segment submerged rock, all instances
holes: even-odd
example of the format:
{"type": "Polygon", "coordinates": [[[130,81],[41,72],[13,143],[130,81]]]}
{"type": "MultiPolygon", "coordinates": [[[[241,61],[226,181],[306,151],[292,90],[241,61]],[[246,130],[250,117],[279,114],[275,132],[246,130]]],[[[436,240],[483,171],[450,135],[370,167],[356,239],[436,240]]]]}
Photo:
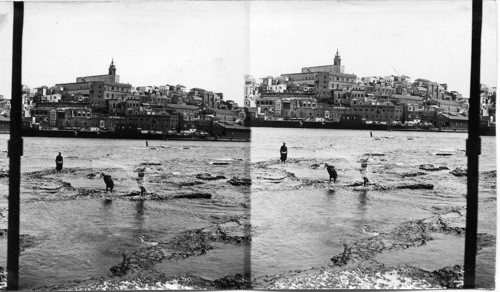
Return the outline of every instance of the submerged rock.
{"type": "Polygon", "coordinates": [[[458,177],[467,176],[467,169],[459,168],[455,168],[454,170],[449,173],[453,174],[453,175],[458,177]]]}
{"type": "Polygon", "coordinates": [[[188,194],[184,194],[176,195],[172,198],[178,198],[195,199],[209,199],[213,196],[209,193],[190,193],[188,194]]]}
{"type": "Polygon", "coordinates": [[[248,178],[234,177],[232,179],[228,180],[228,184],[229,183],[236,186],[245,185],[243,186],[251,185],[251,179],[248,178]]]}
{"type": "Polygon", "coordinates": [[[203,184],[205,183],[198,181],[189,181],[187,182],[182,182],[178,183],[179,187],[192,186],[203,184]]]}
{"type": "Polygon", "coordinates": [[[251,289],[252,287],[251,279],[250,274],[240,275],[242,274],[237,274],[233,276],[228,276],[214,280],[213,283],[216,287],[216,289],[251,289]]]}
{"type": "Polygon", "coordinates": [[[410,172],[408,173],[403,173],[401,174],[402,178],[410,177],[414,177],[428,174],[424,172],[410,172]]]}
{"type": "Polygon", "coordinates": [[[428,171],[436,171],[445,170],[449,170],[449,168],[444,166],[438,166],[440,167],[435,166],[432,164],[422,164],[424,165],[420,165],[419,168],[420,169],[428,171]]]}
{"type": "Polygon", "coordinates": [[[201,174],[197,174],[196,177],[197,179],[208,180],[213,180],[226,179],[226,177],[221,175],[213,176],[212,174],[208,173],[199,173],[201,174]]]}
{"type": "Polygon", "coordinates": [[[433,271],[431,274],[439,283],[442,287],[451,288],[462,288],[463,284],[464,271],[462,269],[458,264],[453,267],[447,267],[437,270],[433,271]]]}
{"type": "Polygon", "coordinates": [[[497,171],[495,170],[491,170],[493,171],[487,171],[481,172],[481,176],[482,176],[487,179],[492,179],[496,178],[497,174],[497,171]]]}
{"type": "Polygon", "coordinates": [[[415,184],[404,184],[395,186],[395,189],[426,189],[431,190],[435,187],[434,186],[433,184],[422,183],[419,183],[415,184]]]}
{"type": "Polygon", "coordinates": [[[229,165],[232,163],[228,162],[212,162],[212,165],[229,165]]]}
{"type": "Polygon", "coordinates": [[[314,163],[316,164],[312,164],[310,167],[311,169],[315,169],[315,170],[320,168],[320,164],[314,163]]]}
{"type": "Polygon", "coordinates": [[[122,262],[110,268],[111,273],[116,276],[123,276],[127,274],[127,273],[130,269],[130,260],[124,252],[122,255],[122,262]]]}

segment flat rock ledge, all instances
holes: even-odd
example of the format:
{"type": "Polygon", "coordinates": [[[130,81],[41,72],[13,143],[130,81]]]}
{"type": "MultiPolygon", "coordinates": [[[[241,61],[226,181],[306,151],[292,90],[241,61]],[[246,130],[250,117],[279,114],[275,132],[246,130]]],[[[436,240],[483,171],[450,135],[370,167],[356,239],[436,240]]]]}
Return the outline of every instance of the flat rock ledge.
{"type": "Polygon", "coordinates": [[[415,267],[404,265],[405,266],[387,267],[365,267],[339,270],[335,268],[327,267],[313,268],[309,270],[297,271],[288,275],[280,275],[261,280],[254,284],[253,289],[386,289],[427,289],[460,288],[463,286],[463,271],[460,266],[448,267],[431,272],[426,271],[415,267]]]}
{"type": "Polygon", "coordinates": [[[370,183],[365,187],[363,187],[363,183],[361,182],[354,182],[356,183],[351,183],[344,186],[350,187],[354,187],[356,191],[357,190],[365,190],[382,191],[386,190],[409,189],[415,190],[420,189],[431,190],[435,189],[433,184],[425,183],[406,183],[390,185],[382,185],[375,183],[370,183]]]}
{"type": "Polygon", "coordinates": [[[227,182],[235,186],[239,186],[244,185],[242,186],[247,186],[251,185],[251,179],[248,178],[234,177],[227,181],[227,182]]]}
{"type": "Polygon", "coordinates": [[[453,175],[458,177],[467,176],[467,169],[459,168],[455,168],[454,170],[450,172],[453,175]]]}
{"type": "Polygon", "coordinates": [[[419,166],[419,170],[420,169],[428,171],[434,171],[449,170],[449,168],[445,166],[435,166],[432,164],[423,164],[419,166]]]}
{"type": "Polygon", "coordinates": [[[192,192],[163,195],[152,193],[150,193],[143,195],[139,191],[135,191],[122,196],[132,201],[159,201],[177,199],[212,199],[212,194],[204,192],[192,192]]]}
{"type": "Polygon", "coordinates": [[[108,279],[104,278],[94,279],[94,278],[82,281],[75,281],[60,285],[39,287],[35,290],[41,290],[85,291],[118,290],[215,290],[230,289],[234,290],[239,289],[251,289],[250,274],[242,274],[230,275],[213,281],[189,274],[180,274],[182,275],[168,276],[161,275],[142,277],[138,277],[122,279],[108,279]]]}
{"type": "Polygon", "coordinates": [[[197,174],[196,177],[197,179],[206,180],[213,180],[226,179],[226,177],[221,175],[216,175],[216,176],[209,173],[199,173],[201,174],[197,174]]]}

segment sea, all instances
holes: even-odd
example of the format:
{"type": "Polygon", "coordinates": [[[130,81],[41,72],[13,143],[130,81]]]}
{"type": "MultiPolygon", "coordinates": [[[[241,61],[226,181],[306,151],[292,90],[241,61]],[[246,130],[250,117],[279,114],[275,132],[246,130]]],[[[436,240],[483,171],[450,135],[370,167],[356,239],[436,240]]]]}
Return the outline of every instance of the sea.
{"type": "MultiPolygon", "coordinates": [[[[449,172],[456,168],[466,168],[465,144],[467,133],[453,133],[310,129],[252,128],[252,143],[199,141],[152,141],[126,140],[25,137],[21,168],[21,234],[29,235],[31,244],[20,253],[20,289],[37,289],[109,275],[109,268],[121,261],[123,252],[140,248],[144,239],[166,242],[190,230],[195,230],[237,218],[250,217],[252,228],[251,249],[221,244],[206,254],[162,265],[162,270],[166,275],[191,274],[211,280],[251,270],[252,278],[331,264],[330,258],[342,252],[344,243],[351,243],[376,233],[387,232],[405,222],[429,217],[453,208],[464,207],[466,202],[466,177],[455,177],[449,172]],[[146,167],[147,187],[152,192],[174,194],[180,190],[178,183],[195,181],[198,173],[252,178],[252,188],[230,185],[224,180],[206,182],[202,185],[182,187],[182,191],[199,191],[212,193],[210,200],[192,200],[184,199],[136,201],[114,198],[106,201],[105,195],[69,200],[63,190],[55,191],[51,181],[57,179],[70,183],[73,187],[104,194],[104,182],[98,177],[101,172],[112,174],[115,181],[115,191],[118,195],[137,191],[137,169],[146,167]],[[330,188],[324,163],[334,164],[338,173],[338,184],[361,182],[359,160],[369,157],[368,177],[372,183],[386,184],[406,182],[430,183],[435,186],[433,190],[412,190],[362,191],[346,187],[330,188]],[[401,174],[420,171],[421,164],[444,166],[450,169],[402,179],[401,174]],[[64,156],[64,169],[61,175],[52,173],[58,151],[64,156]],[[288,148],[288,161],[284,165],[279,163],[279,149],[284,142],[288,148]],[[37,172],[44,172],[49,181],[36,177],[37,172]]],[[[422,247],[413,248],[410,252],[381,253],[376,259],[387,266],[407,264],[431,271],[464,262],[464,237],[445,236],[422,247]]],[[[496,236],[496,176],[492,179],[481,179],[479,187],[479,231],[496,236]]],[[[487,247],[477,253],[477,282],[480,287],[494,287],[495,247],[487,247]]],[[[483,137],[479,167],[481,172],[497,170],[495,137],[483,137]]],[[[8,178],[0,178],[0,213],[0,228],[7,228],[7,210],[8,178]]],[[[0,135],[0,171],[8,170],[7,135],[0,135]]],[[[6,267],[7,238],[0,238],[0,266],[6,267]]]]}
{"type": "MultiPolygon", "coordinates": [[[[465,154],[466,133],[306,129],[253,128],[251,148],[252,172],[251,212],[252,224],[252,276],[255,277],[331,265],[330,258],[343,252],[343,243],[349,244],[370,236],[389,231],[405,222],[427,218],[454,208],[464,208],[466,203],[466,177],[456,177],[449,172],[457,168],[467,169],[467,158],[465,154]],[[392,190],[378,191],[362,190],[350,187],[332,187],[327,183],[329,176],[323,164],[327,163],[336,166],[338,174],[337,184],[361,183],[360,162],[364,158],[369,158],[367,171],[370,182],[385,185],[405,183],[430,183],[434,185],[434,190],[392,190]],[[287,164],[279,164],[279,149],[284,142],[288,146],[287,164]],[[423,164],[446,167],[450,170],[427,172],[418,168],[423,164]],[[418,176],[402,178],[403,174],[422,172],[418,176]]],[[[464,256],[464,237],[444,236],[421,247],[411,248],[405,251],[381,253],[375,259],[388,267],[407,264],[431,271],[458,264],[463,266],[464,256]]],[[[479,190],[479,221],[478,232],[496,236],[496,175],[490,179],[480,179],[479,190]]],[[[495,265],[495,247],[481,249],[477,256],[477,286],[487,288],[494,287],[495,265]]],[[[479,168],[481,172],[495,171],[497,167],[496,160],[496,137],[482,137],[481,152],[479,168]]]]}
{"type": "MultiPolygon", "coordinates": [[[[20,234],[28,235],[30,245],[22,250],[20,257],[20,289],[42,289],[90,279],[110,276],[110,268],[122,262],[122,253],[143,248],[147,242],[167,242],[189,231],[201,229],[236,218],[241,220],[249,216],[249,187],[233,186],[226,181],[233,177],[249,177],[249,143],[243,142],[167,141],[147,141],[129,140],[25,137],[21,168],[21,223],[20,234]],[[119,197],[140,190],[137,181],[139,168],[145,172],[145,187],[148,192],[159,194],[169,194],[197,192],[211,193],[212,199],[131,200],[119,197]],[[80,190],[85,190],[95,195],[71,199],[70,194],[57,186],[54,180],[61,180],[80,190]],[[179,183],[197,181],[196,175],[202,173],[224,176],[228,179],[205,182],[199,185],[179,187],[179,183]],[[112,175],[115,186],[112,197],[107,197],[101,172],[112,175]],[[55,157],[60,151],[65,160],[62,174],[55,174],[55,157]],[[43,171],[44,177],[32,176],[43,171]]],[[[168,276],[190,274],[211,280],[248,271],[249,247],[218,244],[208,254],[163,263],[160,272],[168,276]]],[[[0,210],[3,216],[0,220],[0,228],[7,228],[7,210],[8,178],[0,178],[0,186],[3,195],[0,199],[0,210]]],[[[6,267],[7,238],[0,238],[0,265],[6,267]]],[[[0,159],[2,170],[8,170],[8,158],[5,150],[0,159]]],[[[7,149],[8,135],[0,135],[0,149],[7,149]]]]}

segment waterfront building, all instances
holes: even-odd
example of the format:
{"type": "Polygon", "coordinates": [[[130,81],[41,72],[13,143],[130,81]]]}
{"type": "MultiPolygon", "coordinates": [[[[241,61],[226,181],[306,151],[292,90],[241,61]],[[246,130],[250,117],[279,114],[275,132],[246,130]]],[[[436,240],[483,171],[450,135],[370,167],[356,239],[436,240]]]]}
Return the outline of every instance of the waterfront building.
{"type": "Polygon", "coordinates": [[[354,105],[348,110],[346,110],[346,113],[361,116],[364,120],[368,121],[372,121],[390,123],[394,121],[402,121],[403,117],[403,106],[399,105],[395,105],[391,103],[384,104],[360,104],[354,105]]]}
{"type": "Polygon", "coordinates": [[[117,125],[122,124],[126,120],[122,117],[112,117],[101,115],[97,116],[93,116],[89,117],[81,116],[76,116],[68,117],[58,122],[58,129],[73,130],[89,130],[92,128],[99,128],[99,130],[108,131],[115,131],[117,125]]]}
{"type": "Polygon", "coordinates": [[[455,130],[467,130],[468,128],[468,117],[464,115],[460,114],[452,113],[441,113],[437,115],[435,123],[436,126],[455,130]]]}
{"type": "Polygon", "coordinates": [[[127,115],[124,120],[126,124],[131,124],[144,131],[150,131],[159,132],[157,131],[165,132],[169,130],[177,129],[179,124],[178,123],[178,115],[174,114],[174,115],[165,114],[161,115],[140,113],[142,114],[137,114],[127,115]]]}
{"type": "Polygon", "coordinates": [[[262,115],[268,118],[298,118],[299,116],[296,110],[305,109],[313,109],[317,108],[317,99],[309,95],[285,94],[275,94],[273,95],[263,95],[256,100],[257,115],[262,115]]]}
{"type": "Polygon", "coordinates": [[[455,101],[446,100],[438,99],[434,99],[429,101],[430,104],[435,105],[442,109],[444,113],[458,113],[466,111],[462,103],[455,101]]]}
{"type": "Polygon", "coordinates": [[[220,138],[222,137],[228,139],[250,139],[251,135],[251,132],[249,127],[242,126],[238,124],[234,123],[220,122],[215,122],[212,128],[211,134],[216,137],[220,138]]]}
{"type": "Polygon", "coordinates": [[[269,95],[271,96],[266,95],[258,98],[255,101],[256,106],[257,110],[257,114],[262,114],[266,116],[267,117],[281,117],[282,102],[281,101],[283,95],[269,95]]]}

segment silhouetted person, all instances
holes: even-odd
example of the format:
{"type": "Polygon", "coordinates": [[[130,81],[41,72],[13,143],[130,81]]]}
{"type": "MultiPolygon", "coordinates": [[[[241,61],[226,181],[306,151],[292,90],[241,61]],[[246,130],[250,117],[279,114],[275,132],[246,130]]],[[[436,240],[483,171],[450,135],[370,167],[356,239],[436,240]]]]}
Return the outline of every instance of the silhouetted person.
{"type": "Polygon", "coordinates": [[[360,172],[363,179],[363,186],[366,187],[369,182],[369,181],[366,174],[367,173],[368,159],[362,159],[361,162],[361,167],[360,172]]]}
{"type": "Polygon", "coordinates": [[[113,192],[114,184],[113,179],[112,181],[111,175],[108,175],[104,173],[102,173],[103,179],[106,185],[106,192],[107,192],[109,188],[111,192],[113,192]]]}
{"type": "Polygon", "coordinates": [[[56,164],[56,173],[61,173],[63,166],[63,158],[61,154],[61,153],[60,151],[58,157],[57,155],[55,160],[56,164]]]}
{"type": "Polygon", "coordinates": [[[325,164],[325,166],[329,174],[329,179],[331,184],[332,178],[333,178],[334,183],[336,183],[337,175],[337,173],[334,166],[332,165],[325,164]]]}
{"type": "Polygon", "coordinates": [[[138,183],[140,188],[141,194],[141,196],[145,194],[147,194],[147,192],[145,188],[145,168],[141,168],[139,169],[138,170],[138,178],[139,176],[138,183]]]}
{"type": "Polygon", "coordinates": [[[280,153],[281,157],[280,159],[281,163],[285,163],[287,158],[287,148],[285,143],[284,142],[280,149],[280,153]]]}

